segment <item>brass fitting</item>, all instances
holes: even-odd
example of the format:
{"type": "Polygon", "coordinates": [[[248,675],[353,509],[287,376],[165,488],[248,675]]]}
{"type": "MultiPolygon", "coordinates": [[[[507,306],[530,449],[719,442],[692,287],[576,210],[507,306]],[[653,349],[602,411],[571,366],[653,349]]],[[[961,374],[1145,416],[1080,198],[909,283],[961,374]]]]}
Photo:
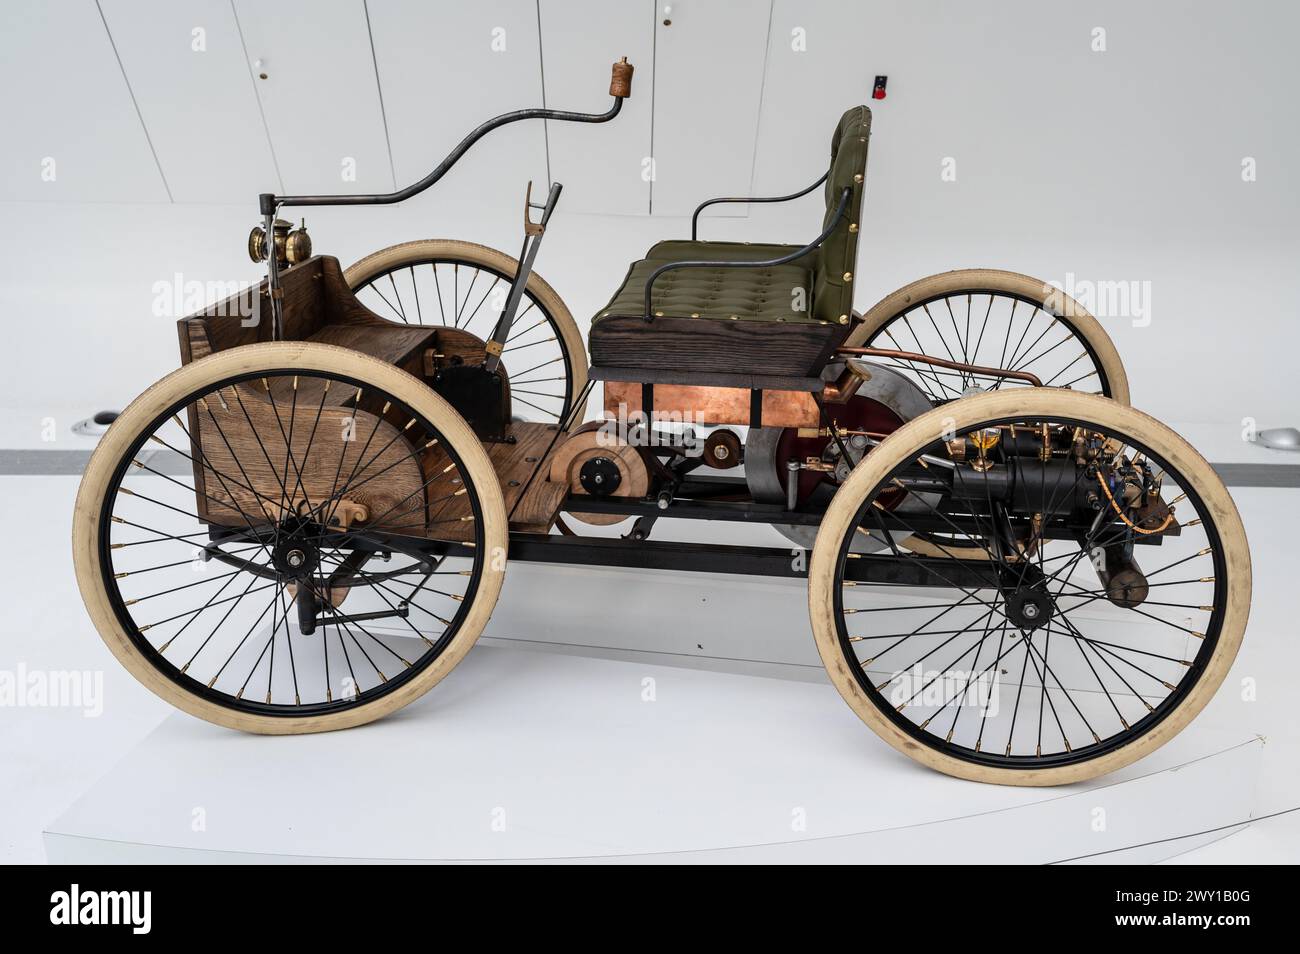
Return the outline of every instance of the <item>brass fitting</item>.
{"type": "MultiPolygon", "coordinates": [[[[284,266],[295,265],[311,257],[312,251],[311,240],[305,228],[305,219],[297,230],[287,221],[278,218],[274,224],[274,242],[278,264],[284,266]]],[[[257,226],[250,231],[248,238],[248,252],[252,261],[259,263],[267,260],[268,251],[265,227],[257,226]]]]}

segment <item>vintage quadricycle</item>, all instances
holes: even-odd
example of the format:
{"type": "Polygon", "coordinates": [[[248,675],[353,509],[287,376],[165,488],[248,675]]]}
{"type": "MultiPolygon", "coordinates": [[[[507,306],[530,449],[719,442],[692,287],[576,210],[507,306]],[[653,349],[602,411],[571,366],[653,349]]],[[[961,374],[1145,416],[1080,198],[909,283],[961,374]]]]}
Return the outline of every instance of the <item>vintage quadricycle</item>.
{"type": "Polygon", "coordinates": [[[147,687],[189,713],[222,725],[262,733],[302,733],[356,726],[391,712],[430,689],[463,658],[491,615],[509,560],[805,578],[815,642],[832,682],[856,713],[897,750],[946,773],[983,781],[1037,785],[1080,781],[1125,765],[1170,739],[1204,707],[1234,660],[1247,619],[1252,572],[1242,524],[1221,480],[1172,430],[1129,406],[1128,379],[1109,337],[1087,310],[1052,286],[1019,274],[975,268],[917,280],[860,314],[853,309],[871,112],[853,106],[832,130],[828,169],[807,189],[779,198],[714,199],[704,203],[787,201],[819,191],[825,210],[806,244],[724,243],[693,237],[660,242],[630,267],[584,339],[563,301],[532,268],[561,191],[526,205],[519,258],[463,241],[415,241],[382,250],[343,270],[335,258],[313,255],[306,232],[279,217],[299,207],[398,203],[430,187],[488,131],[522,119],[606,123],[630,94],[632,66],[615,63],[609,111],[592,114],[533,108],[499,116],[473,132],[425,179],[392,195],[263,196],[248,251],[269,273],[258,288],[178,322],[182,367],[143,393],[112,426],[91,459],[77,502],[73,537],[79,584],[91,616],[112,651],[147,687]],[[760,546],[672,540],[681,520],[765,524],[785,535],[760,546]],[[605,413],[583,421],[597,383],[605,413]]]}

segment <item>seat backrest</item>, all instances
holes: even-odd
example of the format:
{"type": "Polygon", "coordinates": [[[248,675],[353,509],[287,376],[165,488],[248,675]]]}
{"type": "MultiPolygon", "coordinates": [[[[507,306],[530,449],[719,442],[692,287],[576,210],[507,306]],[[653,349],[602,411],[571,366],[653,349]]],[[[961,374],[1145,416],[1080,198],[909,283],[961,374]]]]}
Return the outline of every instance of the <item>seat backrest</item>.
{"type": "Polygon", "coordinates": [[[854,273],[872,113],[864,104],[851,108],[843,114],[832,136],[830,169],[825,188],[826,207],[823,228],[829,224],[836,211],[843,188],[852,189],[845,217],[819,249],[814,270],[813,306],[814,318],[838,324],[848,325],[852,311],[854,273]]]}

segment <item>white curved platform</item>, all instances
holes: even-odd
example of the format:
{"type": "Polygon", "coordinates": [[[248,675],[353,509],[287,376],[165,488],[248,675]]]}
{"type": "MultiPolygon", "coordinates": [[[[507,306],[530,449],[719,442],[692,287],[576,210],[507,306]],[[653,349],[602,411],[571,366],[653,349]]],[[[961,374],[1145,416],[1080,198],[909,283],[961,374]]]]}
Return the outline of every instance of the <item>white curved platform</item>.
{"type": "Polygon", "coordinates": [[[890,863],[1116,861],[1159,861],[1230,834],[1252,816],[1262,741],[1194,726],[1153,756],[1099,782],[1063,789],[1018,789],[963,782],[922,769],[875,738],[827,685],[482,645],[432,693],[383,723],[341,733],[289,738],[245,737],[175,713],[45,831],[50,862],[448,861],[829,862],[890,863]]]}

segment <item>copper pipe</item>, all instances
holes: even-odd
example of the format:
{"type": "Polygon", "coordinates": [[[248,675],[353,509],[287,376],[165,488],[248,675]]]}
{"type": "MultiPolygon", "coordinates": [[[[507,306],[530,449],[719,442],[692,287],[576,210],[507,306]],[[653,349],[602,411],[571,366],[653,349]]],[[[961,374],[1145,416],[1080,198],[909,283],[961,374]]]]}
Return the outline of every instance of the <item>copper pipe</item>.
{"type": "Polygon", "coordinates": [[[849,401],[856,393],[864,379],[850,367],[846,367],[835,381],[823,385],[822,398],[826,403],[837,404],[843,404],[849,401]]]}
{"type": "MultiPolygon", "coordinates": [[[[1024,381],[1034,387],[1043,387],[1042,382],[1035,374],[1025,371],[1002,369],[975,365],[942,359],[914,352],[868,347],[854,347],[842,346],[836,349],[839,354],[846,355],[891,358],[902,361],[919,362],[959,371],[987,376],[1017,379],[1024,381]]],[[[841,383],[837,381],[835,387],[841,383]]]]}

